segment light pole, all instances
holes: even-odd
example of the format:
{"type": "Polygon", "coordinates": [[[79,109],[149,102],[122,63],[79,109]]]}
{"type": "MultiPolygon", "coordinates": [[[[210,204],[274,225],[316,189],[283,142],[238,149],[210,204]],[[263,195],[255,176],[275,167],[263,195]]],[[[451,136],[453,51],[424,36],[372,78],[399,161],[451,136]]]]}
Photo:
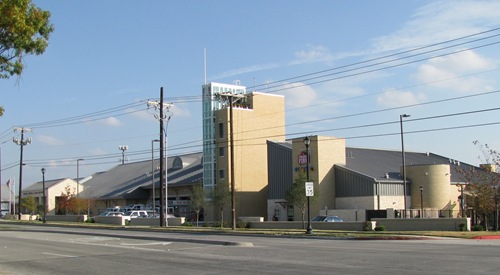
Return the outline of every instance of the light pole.
{"type": "Polygon", "coordinates": [[[128,150],[128,145],[121,145],[120,147],[119,145],[119,150],[123,151],[122,152],[122,164],[124,164],[125,160],[125,155],[124,155],[126,150],[128,150]]]}
{"type": "Polygon", "coordinates": [[[79,162],[85,160],[83,159],[79,158],[81,159],[77,159],[77,191],[76,196],[78,199],[79,195],[79,184],[80,186],[79,181],[79,162]]]}
{"type": "Polygon", "coordinates": [[[41,169],[42,175],[42,191],[43,207],[44,211],[43,216],[43,223],[46,223],[46,199],[45,182],[45,173],[46,169],[44,168],[41,169]]]}
{"type": "MultiPolygon", "coordinates": [[[[303,139],[306,149],[307,160],[306,165],[306,174],[307,182],[311,181],[310,180],[309,170],[310,160],[310,153],[309,149],[310,143],[310,138],[307,136],[303,139]]],[[[306,230],[306,234],[313,234],[313,230],[311,225],[310,208],[310,198],[311,197],[307,196],[307,208],[308,214],[307,212],[308,218],[308,225],[306,230]]]]}
{"type": "Polygon", "coordinates": [[[424,214],[423,209],[423,188],[424,190],[423,186],[421,186],[419,187],[420,191],[420,195],[421,209],[420,217],[423,218],[423,212],[424,214]]]}
{"type": "Polygon", "coordinates": [[[155,204],[155,191],[154,174],[155,171],[154,166],[154,142],[159,142],[159,140],[157,139],[155,139],[151,141],[151,147],[152,157],[151,161],[152,167],[152,203],[153,213],[157,212],[156,211],[155,204]]]}
{"type": "Polygon", "coordinates": [[[403,122],[403,118],[407,118],[411,116],[407,114],[403,114],[401,115],[400,116],[400,123],[401,135],[402,155],[403,184],[403,192],[404,208],[404,212],[403,217],[406,218],[407,212],[406,214],[407,208],[407,204],[406,199],[407,201],[406,195],[407,197],[406,178],[406,169],[405,158],[404,141],[403,122]]]}

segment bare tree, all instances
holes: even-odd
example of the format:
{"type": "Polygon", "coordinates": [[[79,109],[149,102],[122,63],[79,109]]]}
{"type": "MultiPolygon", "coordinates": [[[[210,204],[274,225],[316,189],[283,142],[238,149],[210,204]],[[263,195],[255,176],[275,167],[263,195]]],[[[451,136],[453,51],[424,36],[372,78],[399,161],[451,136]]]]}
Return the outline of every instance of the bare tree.
{"type": "Polygon", "coordinates": [[[500,155],[497,151],[492,149],[486,144],[482,144],[478,141],[472,142],[477,146],[483,155],[478,157],[483,164],[480,167],[480,169],[470,169],[458,168],[457,170],[461,175],[466,184],[464,191],[468,194],[467,198],[468,206],[473,208],[477,215],[482,217],[486,230],[488,227],[488,220],[492,220],[496,223],[494,225],[496,230],[498,222],[498,214],[497,210],[498,202],[498,189],[500,185],[500,175],[497,171],[497,168],[500,164],[500,155]]]}

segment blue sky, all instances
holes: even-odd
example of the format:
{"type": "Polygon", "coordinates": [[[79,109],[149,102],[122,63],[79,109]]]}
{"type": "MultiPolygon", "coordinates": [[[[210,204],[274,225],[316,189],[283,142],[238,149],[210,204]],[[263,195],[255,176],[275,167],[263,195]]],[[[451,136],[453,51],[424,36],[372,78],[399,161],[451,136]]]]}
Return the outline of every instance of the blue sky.
{"type": "Polygon", "coordinates": [[[24,150],[23,187],[41,180],[41,168],[46,167],[46,179],[77,177],[76,159],[82,158],[79,169],[82,177],[117,166],[121,157],[120,145],[128,145],[127,156],[131,162],[151,158],[151,140],[158,138],[159,125],[152,110],[147,110],[147,99],[158,100],[160,87],[165,87],[165,102],[173,102],[172,117],[168,125],[169,155],[201,151],[201,86],[204,82],[204,48],[207,56],[207,81],[227,83],[237,81],[253,90],[286,95],[287,138],[309,135],[345,137],[347,146],[401,150],[399,115],[405,113],[412,115],[404,122],[405,150],[434,153],[476,165],[482,152],[472,143],[475,139],[496,149],[500,149],[498,111],[499,91],[500,29],[500,1],[490,1],[186,1],[39,1],[33,2],[41,8],[50,11],[55,29],[46,52],[40,56],[30,56],[25,59],[26,69],[20,79],[0,80],[1,102],[6,112],[0,119],[0,140],[2,152],[2,181],[19,176],[19,147],[12,142],[14,127],[28,127],[34,130],[25,136],[34,140],[24,150]]]}

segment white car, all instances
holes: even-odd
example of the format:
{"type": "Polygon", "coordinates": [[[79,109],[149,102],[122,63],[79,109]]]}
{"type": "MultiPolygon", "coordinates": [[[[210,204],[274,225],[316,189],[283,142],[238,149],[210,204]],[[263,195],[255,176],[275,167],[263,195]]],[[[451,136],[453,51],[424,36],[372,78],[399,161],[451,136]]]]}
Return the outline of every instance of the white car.
{"type": "Polygon", "coordinates": [[[134,210],[132,211],[127,212],[122,216],[124,216],[126,220],[130,221],[133,218],[143,218],[148,216],[148,214],[146,210],[134,210]]]}

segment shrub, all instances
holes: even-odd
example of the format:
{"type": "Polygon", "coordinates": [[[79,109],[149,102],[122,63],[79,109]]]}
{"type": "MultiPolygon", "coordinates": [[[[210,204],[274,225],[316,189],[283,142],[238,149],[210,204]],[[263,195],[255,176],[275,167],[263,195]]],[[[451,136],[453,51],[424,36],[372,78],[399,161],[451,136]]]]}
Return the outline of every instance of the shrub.
{"type": "Polygon", "coordinates": [[[239,228],[250,228],[250,223],[239,221],[238,223],[237,221],[236,227],[239,228]]]}
{"type": "Polygon", "coordinates": [[[466,225],[465,223],[461,223],[460,225],[459,223],[459,230],[461,231],[465,231],[466,225]]]}
{"type": "Polygon", "coordinates": [[[373,229],[376,231],[386,231],[386,227],[383,225],[379,225],[381,226],[377,226],[373,229]]]}
{"type": "Polygon", "coordinates": [[[372,230],[372,225],[370,221],[366,221],[363,228],[364,231],[372,231],[373,229],[372,230]]]}
{"type": "Polygon", "coordinates": [[[479,225],[475,225],[472,227],[472,231],[484,231],[484,230],[483,226],[479,225]]]}

